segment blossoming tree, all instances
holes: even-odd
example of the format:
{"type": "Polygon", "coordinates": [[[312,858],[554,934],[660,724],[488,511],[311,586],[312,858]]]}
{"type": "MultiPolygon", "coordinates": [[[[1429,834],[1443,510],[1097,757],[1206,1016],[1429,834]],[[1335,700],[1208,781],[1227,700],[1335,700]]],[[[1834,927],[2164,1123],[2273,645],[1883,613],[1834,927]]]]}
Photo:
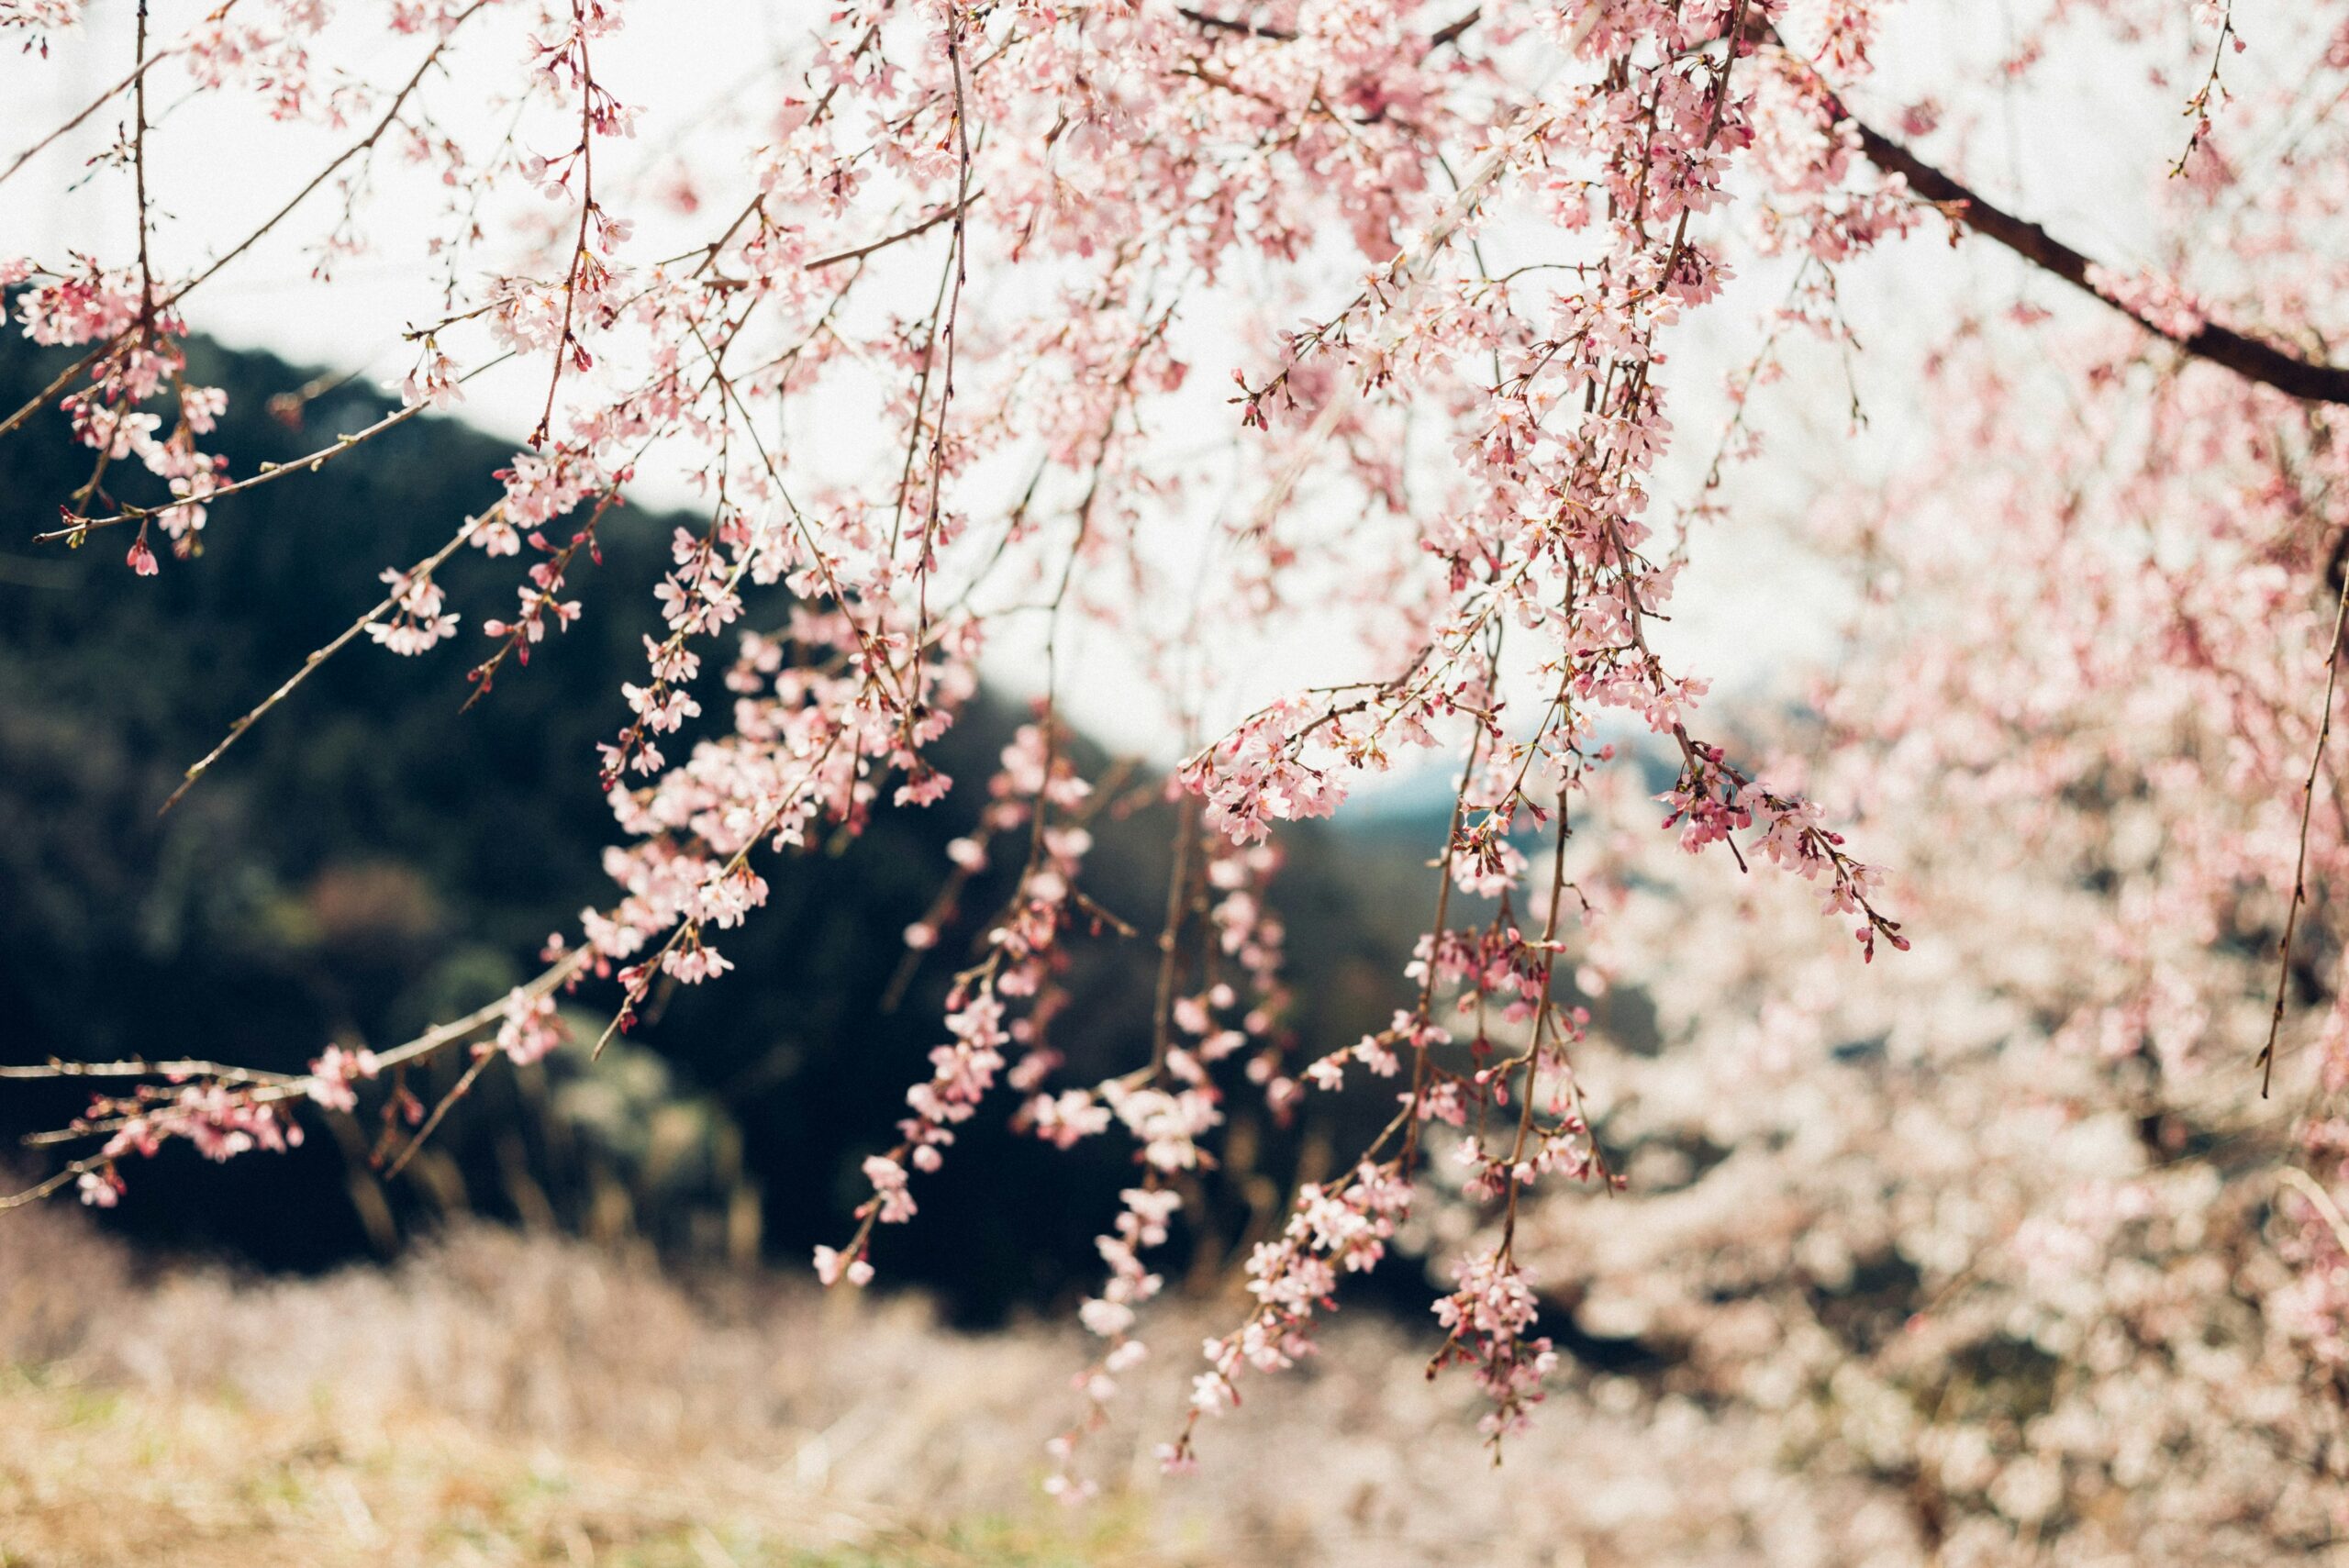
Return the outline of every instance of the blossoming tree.
{"type": "MultiPolygon", "coordinates": [[[[484,377],[524,378],[529,436],[425,559],[384,563],[379,602],[237,723],[185,780],[203,776],[325,658],[473,638],[476,695],[553,653],[631,484],[654,472],[702,497],[655,584],[666,631],[623,685],[600,773],[616,818],[612,899],[550,939],[542,973],[415,1040],[330,1048],[293,1076],[162,1059],[49,1067],[106,1082],[72,1133],[83,1151],[41,1188],[114,1202],[137,1159],[185,1138],[208,1155],[297,1138],[299,1110],[439,1052],[470,1053],[457,1095],[499,1061],[532,1062],[562,1042],[557,997],[605,1003],[626,1030],[658,985],[716,981],[728,931],[754,918],[791,855],[958,784],[929,761],[993,649],[1020,649],[1033,721],[1007,748],[930,916],[901,934],[952,975],[942,1042],[884,1153],[857,1230],[815,1263],[828,1283],[886,1267],[885,1232],[952,1178],[956,1129],[995,1102],[1036,1137],[1130,1140],[1137,1151],[1083,1314],[1102,1351],[1063,1456],[1143,1353],[1137,1312],[1162,1286],[1150,1257],[1212,1161],[1226,1095],[1287,1110],[1349,1080],[1386,1081],[1394,1118],[1249,1260],[1246,1319],[1208,1345],[1188,1422],[1165,1451],[1187,1459],[1195,1428],[1307,1349],[1341,1275],[1377,1263],[1444,1155],[1441,1184],[1491,1217],[1441,1306],[1440,1364],[1460,1363],[1491,1397],[1496,1441],[1539,1399],[1554,1357],[1524,1264],[1609,1205],[1531,1206],[1543,1179],[1623,1186],[1578,1073],[1595,995],[1611,976],[1734,963],[1801,975],[1818,1014],[1884,994],[1869,970],[1813,976],[1807,954],[1909,949],[1880,863],[1946,922],[1996,918],[1999,973],[1967,980],[2090,1063],[2078,1095],[2116,1104],[2116,1065],[2167,1086],[2207,1072],[2254,1096],[2317,1077],[2297,1047],[2339,994],[2342,807],[2327,760],[2348,528],[2333,494],[2349,373],[2328,358],[2347,282],[2349,6],[2265,7],[2255,83],[2233,6],[2054,3],[2000,39],[2002,75],[2023,83],[2078,52],[2167,67],[2176,144],[2137,149],[2174,265],[2143,271],[2079,249],[1962,178],[1974,112],[1878,88],[1879,38],[1924,0],[844,0],[809,24],[758,90],[666,128],[616,85],[633,50],[704,48],[644,0],[0,0],[21,69],[109,43],[111,84],[69,121],[38,130],[0,183],[66,183],[56,147],[115,123],[80,199],[116,203],[125,240],[110,254],[0,256],[23,329],[57,350],[54,379],[0,433],[61,411],[91,473],[40,537],[121,553],[131,573],[195,570],[239,495],[297,484],[484,377]],[[1996,250],[2046,286],[2003,317],[1953,315],[1913,370],[1933,399],[1925,456],[1810,522],[1865,588],[1859,674],[1820,697],[1822,751],[1770,764],[1764,721],[1700,713],[1705,674],[1658,650],[1676,577],[1760,467],[1768,390],[1809,338],[1856,349],[1839,281],[1932,255],[1927,239],[1996,250]],[[205,450],[221,395],[190,383],[182,349],[217,278],[298,239],[322,288],[364,247],[378,185],[421,172],[439,191],[419,237],[377,246],[414,284],[404,407],[304,462],[230,473],[205,450]],[[1416,751],[1450,759],[1450,832],[1431,846],[1428,925],[1391,1025],[1294,1051],[1279,1028],[1278,824],[1336,811],[1353,780],[1416,751]],[[1071,757],[1071,628],[1110,623],[1129,640],[1182,759],[1165,780],[1179,821],[1163,909],[1146,934],[1085,890],[1089,821],[1105,806],[1071,757]],[[166,104],[238,99],[337,150],[314,167],[248,172],[282,189],[249,228],[198,243],[175,218],[203,190],[163,190],[166,104]],[[1664,496],[1671,406],[1692,389],[1673,349],[1742,271],[1783,282],[1707,470],[1664,496]],[[1052,1044],[1072,942],[1155,940],[1152,1035],[1128,1072],[1069,1083],[1052,1044]],[[1343,625],[1350,676],[1232,714],[1219,656],[1283,622],[1343,625]],[[469,630],[435,580],[457,551],[511,559],[513,602],[469,630]],[[1630,917],[1654,826],[1698,858],[1671,926],[1630,917]],[[1825,927],[1738,919],[1748,870],[1809,884],[1825,927]],[[2021,910],[1975,914],[1960,895],[2010,868],[2003,845],[2043,846],[2038,880],[2015,873],[2021,910]],[[1000,906],[964,905],[972,877],[1009,868],[1000,906]]],[[[2338,1122],[2305,1118],[2302,1164],[2272,1244],[2325,1364],[2337,1366],[2349,1273],[2338,1122]]],[[[2349,1026],[2321,1026],[2328,1091],[2349,1073],[2349,1026]]]]}

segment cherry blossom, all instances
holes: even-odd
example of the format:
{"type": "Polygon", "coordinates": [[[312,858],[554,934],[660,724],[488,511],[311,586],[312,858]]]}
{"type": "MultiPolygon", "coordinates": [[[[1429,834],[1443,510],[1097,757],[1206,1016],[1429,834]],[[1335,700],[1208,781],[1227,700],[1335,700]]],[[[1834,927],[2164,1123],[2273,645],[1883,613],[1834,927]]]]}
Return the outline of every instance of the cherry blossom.
{"type": "MultiPolygon", "coordinates": [[[[719,983],[791,860],[885,813],[974,799],[977,826],[952,844],[931,906],[873,937],[948,1000],[895,1129],[876,1128],[853,1234],[814,1261],[825,1283],[866,1284],[953,1169],[959,1133],[997,1113],[1062,1149],[1108,1140],[1132,1157],[1079,1318],[1101,1349],[1056,1445],[1057,1490],[1077,1496],[1079,1444],[1145,1352],[1184,1184],[1216,1163],[1235,1094],[1296,1116],[1320,1093],[1363,1092],[1392,1120],[1301,1186],[1245,1261],[1245,1316],[1208,1346],[1166,1459],[1191,1456],[1251,1373],[1290,1366],[1407,1223],[1453,1221],[1437,1366],[1463,1365],[1489,1401],[1487,1431],[1510,1436],[1543,1396],[1542,1295],[1575,1283],[1666,1324],[1724,1384],[1791,1378],[1783,1407],[1828,1363],[1790,1299],[1706,1318],[1688,1267],[1625,1242],[1585,1191],[1636,1192],[1612,1151],[1735,1132],[1794,1152],[1763,1164],[1771,1207],[1680,1217],[1713,1271],[1846,1275],[1865,1251],[1984,1302],[1918,1316],[1949,1354],[2004,1335],[2122,1370],[2051,1396],[2040,1426],[1897,1423],[1899,1461],[1962,1499],[1974,1522],[2062,1530],[2085,1479],[2143,1463],[2096,1391],[2182,1402],[2191,1300],[2231,1280],[2260,1329],[2225,1341],[2276,1398],[2331,1401],[2303,1373],[2349,1356],[2339,796],[2347,17],[2332,0],[2251,21],[2228,4],[2051,3],[1995,46],[2019,89],[2067,51],[2142,77],[2191,123],[2147,159],[2153,237],[2093,257],[1963,178],[1982,110],[1959,71],[1888,65],[1895,0],[1259,5],[841,0],[764,75],[654,157],[662,106],[624,101],[613,65],[662,21],[617,0],[231,6],[140,13],[92,109],[120,129],[79,187],[128,237],[106,254],[0,258],[12,317],[57,376],[0,433],[61,417],[91,469],[43,539],[77,547],[108,528],[135,577],[206,568],[239,505],[462,397],[490,369],[528,376],[530,434],[425,561],[382,567],[384,599],[262,701],[187,775],[191,787],[328,656],[362,639],[399,655],[463,637],[435,570],[469,542],[513,574],[484,615],[473,699],[489,703],[584,614],[575,584],[629,528],[640,474],[674,474],[697,499],[654,576],[633,585],[659,613],[595,761],[614,819],[610,892],[512,995],[398,1045],[328,1047],[299,1076],[204,1063],[104,1063],[66,1182],[111,1204],[123,1166],[184,1138],[214,1158],[284,1147],[384,1070],[444,1050],[473,1051],[458,1092],[562,1039],[559,995],[636,1028],[655,986],[719,983]],[[1862,607],[1799,724],[1740,707],[1735,670],[1668,658],[1676,593],[1765,461],[1862,354],[1839,280],[1947,239],[2028,280],[1995,310],[1952,310],[1898,372],[1919,399],[1916,439],[1883,480],[1842,481],[1794,525],[1862,607]],[[358,222],[379,160],[422,171],[450,204],[386,257],[416,287],[396,407],[298,462],[239,475],[205,449],[222,394],[190,382],[186,348],[214,281],[266,237],[300,239],[320,284],[366,246],[358,222]],[[1290,825],[1350,811],[1380,774],[1442,769],[1449,829],[1428,847],[1428,917],[1389,1025],[1356,1041],[1290,1036],[1278,871],[1290,825]],[[218,247],[173,227],[151,144],[161,93],[298,123],[339,150],[218,247]],[[1085,942],[1158,942],[1149,1038],[1121,1072],[1075,1082],[1052,1041],[1085,942]],[[1102,628],[1141,670],[1163,774],[1081,763],[1068,686],[1102,628]],[[1101,814],[1155,800],[1176,825],[1162,917],[1112,910],[1087,880],[1101,814]],[[986,777],[955,780],[932,759],[979,690],[980,660],[1025,648],[1027,718],[986,777]],[[2316,1094],[2265,1189],[2205,1140],[2251,1136],[2227,1097],[2316,1094]],[[1688,367],[1707,328],[1752,316],[1754,279],[1785,280],[1711,429],[1688,367]],[[1621,984],[1664,997],[1683,1040],[1651,1072],[1607,1055],[1604,995],[1621,984]],[[1778,1073],[1829,1037],[1898,1043],[1851,1104],[1778,1073]],[[1267,628],[1344,626],[1332,680],[1268,681],[1267,628]],[[515,129],[458,113],[450,65],[504,50],[515,129]],[[1897,1123],[1886,1190],[1841,1208],[1855,1146],[1897,1123]]],[[[61,0],[4,0],[0,28],[60,55],[100,41],[61,0]]],[[[1913,1376],[1895,1351],[1862,1356],[1844,1383],[1869,1398],[1913,1376]]],[[[60,188],[82,179],[44,142],[18,168],[60,188]]]]}

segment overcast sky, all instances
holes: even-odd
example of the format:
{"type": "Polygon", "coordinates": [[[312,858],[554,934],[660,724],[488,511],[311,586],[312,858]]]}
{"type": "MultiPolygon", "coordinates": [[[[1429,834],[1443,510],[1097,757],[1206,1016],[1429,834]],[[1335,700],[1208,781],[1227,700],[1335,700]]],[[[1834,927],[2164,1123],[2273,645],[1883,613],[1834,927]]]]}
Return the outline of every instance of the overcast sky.
{"type": "MultiPolygon", "coordinates": [[[[1955,253],[1931,236],[1847,269],[1842,293],[1865,347],[1854,372],[1869,428],[1851,433],[1844,369],[1833,356],[1798,350],[1793,384],[1770,406],[1771,455],[1733,473],[1736,520],[1702,537],[1662,641],[1680,666],[1716,676],[1721,700],[1769,701],[1798,667],[1831,653],[1845,591],[1839,573],[1791,553],[1772,523],[1831,487],[1869,485],[1921,431],[1904,352],[1964,306],[2031,295],[2057,306],[2064,292],[1977,242],[1955,253]]],[[[2011,37],[2007,7],[1989,0],[1920,3],[1885,48],[1883,76],[1857,97],[1886,118],[1911,97],[1933,96],[1976,128],[1952,153],[1969,180],[2117,264],[2149,261],[2145,193],[2151,153],[2183,137],[2171,93],[2150,91],[2106,54],[2088,61],[2093,76],[2049,77],[2029,94],[1996,87],[1986,66],[2011,37]]],[[[435,313],[436,286],[409,237],[424,228],[444,196],[434,185],[386,170],[365,222],[378,253],[345,263],[331,289],[309,283],[307,260],[293,244],[269,239],[197,296],[191,324],[228,342],[395,382],[408,364],[400,328],[435,313]]],[[[166,215],[156,241],[168,265],[194,262],[242,237],[349,139],[264,123],[243,98],[184,100],[171,87],[154,102],[153,183],[166,215]]],[[[620,44],[599,51],[599,71],[624,99],[647,106],[639,154],[656,153],[677,128],[759,90],[826,6],[741,0],[633,0],[620,44]]],[[[125,255],[130,212],[116,174],[75,171],[114,131],[110,111],[0,185],[0,250],[54,260],[72,248],[125,255]]],[[[1677,447],[1658,490],[1666,504],[1688,494],[1719,439],[1727,406],[1717,386],[1752,356],[1759,318],[1785,290],[1784,266],[1760,266],[1675,336],[1677,447]]],[[[90,27],[50,57],[0,56],[0,161],[9,160],[122,76],[130,59],[129,0],[92,0],[90,27]]],[[[1163,722],[1133,700],[1133,672],[1118,647],[1089,631],[1067,700],[1076,717],[1114,745],[1165,756],[1173,742],[1163,722]]],[[[1365,673],[1327,668],[1340,628],[1302,619],[1254,662],[1252,701],[1302,678],[1365,673]]],[[[534,421],[544,384],[536,369],[469,386],[465,416],[518,442],[534,421]]],[[[436,103],[462,131],[488,120],[492,78],[516,57],[492,48],[436,103]]],[[[1014,636],[990,662],[990,674],[1013,687],[1028,684],[1035,661],[1014,636]]],[[[203,7],[158,0],[154,34],[167,39],[203,7]]],[[[673,478],[653,473],[642,488],[654,503],[685,498],[673,478]]],[[[638,256],[663,254],[657,217],[631,248],[638,256]]],[[[368,72],[378,82],[405,76],[409,61],[376,60],[368,72]]],[[[930,287],[935,261],[905,268],[907,287],[930,287]]],[[[212,526],[238,526],[226,506],[212,526]]]]}

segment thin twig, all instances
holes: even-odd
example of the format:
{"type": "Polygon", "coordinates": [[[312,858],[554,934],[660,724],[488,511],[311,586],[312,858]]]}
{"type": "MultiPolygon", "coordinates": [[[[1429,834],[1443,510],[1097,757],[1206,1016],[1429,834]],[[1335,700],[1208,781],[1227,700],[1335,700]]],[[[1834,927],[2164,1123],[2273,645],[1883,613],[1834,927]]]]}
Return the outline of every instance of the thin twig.
{"type": "Polygon", "coordinates": [[[53,1058],[39,1064],[0,1065],[0,1079],[36,1079],[85,1077],[130,1078],[157,1077],[174,1079],[203,1077],[231,1083],[281,1084],[293,1081],[289,1075],[260,1070],[240,1068],[204,1060],[184,1059],[151,1062],[135,1058],[104,1062],[68,1062],[53,1058]]]}
{"type": "Polygon", "coordinates": [[[2299,834],[2293,890],[2280,942],[2277,989],[2266,1040],[2256,1061],[2262,1071],[2261,1098],[2269,1097],[2277,1040],[2285,1010],[2299,912],[2306,898],[2306,862],[2316,783],[2329,739],[2338,676],[2344,617],[2349,617],[2349,577],[2344,577],[2327,648],[2327,679],[2318,737],[2304,786],[2303,808],[2299,834]]]}
{"type": "Polygon", "coordinates": [[[802,262],[802,270],[813,272],[845,262],[861,260],[903,241],[917,237],[943,223],[962,217],[985,195],[982,190],[973,189],[965,197],[909,227],[860,247],[802,262]]]}
{"type": "Polygon", "coordinates": [[[2278,1170],[2279,1180],[2295,1188],[2316,1207],[2344,1253],[2349,1253],[2349,1220],[2323,1186],[2298,1166],[2287,1164],[2278,1170]]]}
{"type": "MultiPolygon", "coordinates": [[[[157,813],[164,816],[251,726],[296,689],[313,672],[358,636],[372,621],[395,607],[399,596],[396,591],[372,607],[327,644],[310,653],[297,671],[231,726],[225,737],[206,755],[186,770],[183,781],[157,813]]],[[[502,500],[480,516],[470,519],[449,542],[409,570],[403,581],[426,575],[446,562],[483,524],[497,515],[503,505],[502,500]]]]}
{"type": "MultiPolygon", "coordinates": [[[[284,462],[271,464],[245,479],[158,506],[126,506],[118,514],[77,519],[70,526],[33,536],[32,543],[76,542],[90,530],[150,518],[177,506],[199,503],[206,505],[271,484],[300,472],[314,472],[326,462],[429,410],[429,402],[421,401],[401,407],[356,432],[340,436],[325,447],[284,462]]],[[[510,350],[473,368],[457,380],[461,385],[517,356],[510,350]]]]}

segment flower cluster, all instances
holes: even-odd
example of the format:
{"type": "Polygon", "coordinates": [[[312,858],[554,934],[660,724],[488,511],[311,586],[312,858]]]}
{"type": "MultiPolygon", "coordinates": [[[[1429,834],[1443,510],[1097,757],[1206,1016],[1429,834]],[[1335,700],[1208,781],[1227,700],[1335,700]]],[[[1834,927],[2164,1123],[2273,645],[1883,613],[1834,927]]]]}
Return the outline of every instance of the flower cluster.
{"type": "Polygon", "coordinates": [[[1192,1462],[1194,1435],[1200,1417],[1226,1412],[1241,1402],[1238,1380],[1245,1370],[1283,1371],[1313,1351],[1312,1327],[1320,1312],[1332,1308],[1340,1273],[1363,1273],[1377,1265],[1412,1203],[1413,1189],[1396,1163],[1365,1163],[1338,1184],[1302,1185],[1279,1239],[1258,1243],[1246,1263],[1249,1294],[1258,1305],[1240,1329],[1206,1343],[1208,1368],[1194,1378],[1191,1412],[1177,1440],[1160,1453],[1168,1468],[1180,1468],[1192,1462]]]}
{"type": "MultiPolygon", "coordinates": [[[[117,1192],[115,1161],[184,1136],[217,1157],[291,1141],[291,1099],[348,1110],[358,1081],[473,1041],[478,1072],[555,1047],[554,995],[598,985],[635,1026],[654,987],[725,975],[788,857],[959,787],[930,751],[970,705],[989,652],[1023,665],[1034,714],[1001,755],[941,888],[902,935],[907,980],[946,969],[944,1038],[868,1162],[859,1230],[817,1254],[828,1282],[874,1278],[875,1229],[916,1215],[949,1149],[991,1097],[1038,1138],[1130,1140],[1140,1173],[1101,1240],[1108,1277],[1081,1312],[1104,1358],[1079,1380],[1094,1414],[1140,1351],[1145,1258],[1217,1159],[1241,1083],[1286,1118],[1308,1097],[1362,1081],[1394,1097],[1392,1123],[1340,1181],[1309,1184],[1250,1261],[1247,1322],[1210,1344],[1192,1420],[1308,1350],[1342,1274],[1371,1266],[1431,1182],[1480,1234],[1438,1310],[1494,1405],[1495,1432],[1526,1413],[1553,1359],[1520,1250],[1542,1177],[1623,1184],[1586,1102],[1598,997],[1642,971],[1625,912],[1660,875],[1687,921],[1735,918],[1771,897],[1739,873],[1783,869],[1858,941],[1910,945],[1838,824],[1865,815],[1943,907],[1970,907],[1955,851],[2066,868],[2015,901],[2067,909],[2095,940],[2043,932],[2048,973],[1985,970],[1973,1000],[2092,1064],[2065,1110],[2095,1119],[2127,1073],[2149,1151],[2183,1162],[2203,1135],[2176,1086],[2253,989],[2221,956],[2281,946],[2265,1064],[2289,1066],[2301,992],[2337,1004],[2343,823],[2324,782],[2343,577],[2341,373],[2301,350],[2327,339],[2349,155],[2293,89],[2236,126],[2218,82],[2234,31],[2227,8],[2054,5],[2001,45],[2000,80],[2026,78],[2072,28],[2211,50],[2193,143],[2165,198],[2177,255],[2226,264],[2135,272],[2092,262],[1926,161],[1964,140],[1964,106],[1904,94],[1908,144],[1854,113],[1900,9],[1887,0],[1101,5],[841,0],[755,90],[696,104],[657,156],[631,139],[663,106],[623,101],[621,0],[395,0],[353,16],[339,53],[323,6],[224,7],[179,35],[129,39],[134,68],[83,117],[112,136],[74,188],[112,204],[127,243],[105,255],[0,260],[25,334],[57,361],[55,382],[0,428],[61,413],[93,472],[47,539],[124,528],[130,570],[233,524],[238,496],[389,439],[492,366],[513,361],[532,392],[531,434],[447,548],[383,574],[390,592],[230,735],[331,653],[366,638],[419,654],[459,634],[436,568],[468,541],[521,573],[472,673],[476,698],[582,615],[573,584],[621,528],[640,463],[696,486],[700,509],[645,585],[662,628],[619,687],[598,773],[614,820],[612,890],[514,996],[373,1056],[338,1045],[300,1078],[204,1068],[96,1102],[83,1192],[117,1192]],[[1902,477],[1871,505],[1822,504],[1803,520],[1833,559],[1861,562],[1871,628],[1848,689],[1817,694],[1823,757],[1740,759],[1762,724],[1725,724],[1664,635],[1724,472],[1761,450],[1773,386],[1822,384],[1791,357],[1855,355],[1843,272],[1920,228],[1975,232],[2074,291],[1961,316],[1915,382],[1933,401],[1902,477]],[[296,462],[233,476],[202,441],[224,412],[186,375],[191,313],[264,240],[306,237],[320,272],[351,255],[378,160],[436,178],[448,206],[400,263],[434,274],[405,328],[401,406],[296,462]],[[1359,778],[1413,757],[1459,757],[1450,827],[1391,1026],[1353,1042],[1291,1039],[1271,897],[1286,825],[1332,815],[1359,778]],[[1074,948],[1143,934],[1087,890],[1095,829],[1157,802],[1175,831],[1146,1054],[1077,1083],[1052,1047],[1074,948]],[[273,216],[206,249],[165,224],[152,90],[304,122],[338,149],[273,216]],[[1788,281],[1676,529],[1656,504],[1688,408],[1706,408],[1680,366],[1692,317],[1727,323],[1753,279],[1788,281]],[[1163,789],[1129,771],[1089,774],[1068,712],[1090,639],[1122,634],[1149,709],[1184,756],[1163,789]],[[524,33],[495,128],[462,111],[454,52],[524,33]],[[1622,827],[1661,793],[1664,828],[1698,859],[1660,873],[1622,827]],[[1272,648],[1302,628],[1337,682],[1297,688],[1272,648]],[[2243,182],[2236,161],[2288,143],[2293,178],[2243,182]]],[[[2341,1358],[2343,1139],[2329,1115],[2294,1130],[2298,1195],[2278,1200],[2279,1278],[2242,1286],[2324,1365],[2341,1358]]],[[[2088,1321],[2076,1261],[2152,1222],[2187,1223],[2176,1196],[2065,1207],[2015,1177],[2013,1332],[2088,1321]]],[[[1905,1461],[2054,1519],[2052,1446],[2009,1480],[1920,1438],[1905,1461]]],[[[1711,965],[1765,939],[1650,929],[1649,973],[1711,965]]],[[[1753,1051],[1792,1051],[1842,979],[1769,998],[1753,1051]]],[[[1974,1221],[1899,1222],[1917,1267],[1967,1276],[1952,1259],[1991,1238],[1974,1221]]],[[[2338,0],[2274,23],[2327,72],[2349,58],[2338,0]]],[[[49,42],[79,9],[55,0],[0,4],[0,24],[49,42]]],[[[2016,1104],[2004,1068],[1983,1067],[1982,1104],[2016,1104]]],[[[1830,1238],[1787,1245],[1836,1278],[1830,1238]]]]}

